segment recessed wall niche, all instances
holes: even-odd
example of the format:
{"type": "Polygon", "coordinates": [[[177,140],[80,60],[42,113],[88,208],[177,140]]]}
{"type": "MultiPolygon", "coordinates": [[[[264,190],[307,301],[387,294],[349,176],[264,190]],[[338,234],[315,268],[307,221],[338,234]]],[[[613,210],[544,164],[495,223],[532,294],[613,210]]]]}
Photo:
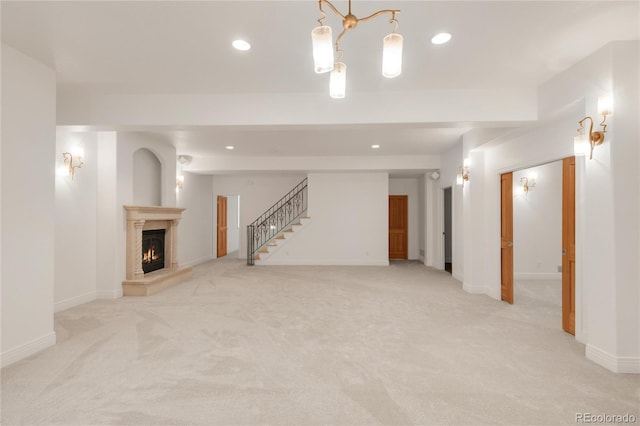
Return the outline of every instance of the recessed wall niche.
{"type": "Polygon", "coordinates": [[[142,148],[134,152],[133,157],[133,204],[141,206],[161,206],[161,186],[162,166],[160,161],[154,153],[146,149],[142,148]]]}

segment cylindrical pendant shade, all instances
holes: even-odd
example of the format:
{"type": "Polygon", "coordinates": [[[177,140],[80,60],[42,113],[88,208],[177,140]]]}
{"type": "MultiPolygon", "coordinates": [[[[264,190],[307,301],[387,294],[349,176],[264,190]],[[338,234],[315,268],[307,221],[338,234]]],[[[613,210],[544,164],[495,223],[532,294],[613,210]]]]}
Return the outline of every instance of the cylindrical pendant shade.
{"type": "Polygon", "coordinates": [[[313,29],[311,33],[313,50],[314,68],[316,73],[323,73],[331,71],[334,66],[332,31],[329,26],[320,26],[313,29]]]}
{"type": "Polygon", "coordinates": [[[391,78],[395,77],[401,74],[402,62],[402,56],[403,38],[400,34],[392,33],[383,38],[383,56],[382,73],[384,77],[391,78]]]}
{"type": "Polygon", "coordinates": [[[330,96],[333,98],[340,99],[345,97],[346,87],[346,66],[343,62],[335,63],[334,67],[330,75],[330,96]]]}

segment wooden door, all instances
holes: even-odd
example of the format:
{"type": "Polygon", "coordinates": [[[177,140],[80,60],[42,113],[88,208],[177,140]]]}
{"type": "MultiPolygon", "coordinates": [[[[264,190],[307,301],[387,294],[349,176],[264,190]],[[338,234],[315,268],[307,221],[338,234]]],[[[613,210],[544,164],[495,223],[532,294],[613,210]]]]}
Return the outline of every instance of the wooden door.
{"type": "Polygon", "coordinates": [[[563,159],[562,199],[562,329],[575,336],[575,157],[563,159]]]}
{"type": "Polygon", "coordinates": [[[218,196],[217,199],[217,257],[223,257],[227,255],[227,198],[223,196],[218,196]]]}
{"type": "Polygon", "coordinates": [[[408,196],[404,195],[393,195],[389,197],[389,259],[408,259],[408,196]]]}
{"type": "Polygon", "coordinates": [[[501,175],[501,299],[513,305],[514,294],[513,287],[514,276],[513,267],[513,194],[512,173],[506,173],[501,175]]]}

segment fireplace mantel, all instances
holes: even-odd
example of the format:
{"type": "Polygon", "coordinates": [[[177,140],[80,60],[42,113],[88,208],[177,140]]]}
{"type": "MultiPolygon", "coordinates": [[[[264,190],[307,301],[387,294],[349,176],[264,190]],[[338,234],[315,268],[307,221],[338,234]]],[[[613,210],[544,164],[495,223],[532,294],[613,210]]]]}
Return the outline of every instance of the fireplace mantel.
{"type": "Polygon", "coordinates": [[[128,296],[144,296],[153,294],[171,285],[176,284],[191,276],[191,267],[182,267],[178,264],[177,245],[178,227],[184,208],[149,206],[137,206],[125,205],[126,219],[126,279],[123,283],[123,295],[128,296]],[[165,268],[160,270],[144,274],[142,267],[142,230],[165,229],[165,268]]]}
{"type": "Polygon", "coordinates": [[[137,206],[125,205],[124,208],[126,212],[126,217],[127,221],[132,220],[168,220],[181,219],[182,212],[187,209],[183,208],[162,207],[156,206],[137,206]]]}

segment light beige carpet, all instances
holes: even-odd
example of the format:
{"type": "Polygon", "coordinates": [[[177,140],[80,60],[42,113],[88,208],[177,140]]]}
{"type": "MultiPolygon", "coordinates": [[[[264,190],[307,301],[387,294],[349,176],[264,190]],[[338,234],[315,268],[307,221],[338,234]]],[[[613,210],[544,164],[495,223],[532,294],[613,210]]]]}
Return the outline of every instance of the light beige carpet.
{"type": "Polygon", "coordinates": [[[2,370],[2,424],[112,425],[267,424],[310,425],[435,425],[456,424],[460,425],[575,424],[576,413],[639,415],[640,378],[632,375],[616,375],[585,359],[583,346],[559,328],[559,306],[516,290],[516,304],[511,306],[480,295],[468,295],[447,273],[431,270],[416,262],[400,262],[388,267],[248,267],[236,259],[223,259],[195,267],[193,280],[151,297],[92,302],[55,315],[58,345],[2,370]]]}

